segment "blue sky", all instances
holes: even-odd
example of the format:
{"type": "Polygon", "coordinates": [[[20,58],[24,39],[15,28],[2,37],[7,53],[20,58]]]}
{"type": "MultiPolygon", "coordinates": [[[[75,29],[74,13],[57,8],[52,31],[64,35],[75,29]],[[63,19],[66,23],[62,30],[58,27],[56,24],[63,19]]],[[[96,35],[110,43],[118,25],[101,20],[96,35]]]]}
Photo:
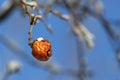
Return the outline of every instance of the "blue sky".
{"type": "MultiPolygon", "coordinates": [[[[89,17],[85,23],[85,24],[90,31],[94,34],[95,34],[95,38],[94,43],[95,41],[95,47],[92,49],[86,49],[85,52],[88,68],[88,69],[93,70],[94,79],[97,80],[116,80],[119,78],[120,74],[118,67],[117,60],[116,62],[115,54],[111,46],[107,37],[108,37],[105,31],[100,23],[95,19],[91,17],[89,17]]],[[[52,59],[53,59],[62,67],[67,68],[78,69],[77,54],[77,52],[75,38],[71,33],[70,31],[70,27],[67,22],[64,21],[55,16],[51,15],[50,14],[50,18],[46,20],[52,27],[54,33],[53,35],[49,34],[49,33],[41,22],[34,27],[33,32],[33,38],[35,39],[42,36],[43,37],[50,40],[52,44],[53,54],[52,59]]],[[[26,52],[27,55],[34,59],[31,54],[31,49],[28,45],[28,39],[29,35],[28,34],[29,26],[29,22],[28,17],[22,17],[21,12],[19,9],[15,9],[9,17],[9,18],[4,21],[5,22],[0,23],[0,33],[4,35],[9,39],[9,38],[13,40],[20,48],[21,49],[26,52]]],[[[21,62],[22,63],[22,67],[21,71],[17,74],[10,76],[9,80],[41,80],[46,80],[49,74],[49,71],[45,70],[42,68],[36,68],[31,66],[23,60],[18,56],[14,55],[14,53],[4,45],[5,44],[0,43],[0,74],[4,75],[6,70],[6,64],[11,60],[17,60],[21,62]]],[[[104,13],[105,17],[111,21],[118,20],[120,19],[120,11],[119,9],[120,5],[120,1],[118,0],[102,0],[104,5],[104,13]]],[[[77,80],[75,79],[77,78],[66,75],[57,75],[56,77],[55,75],[55,80],[77,80]]],[[[61,11],[65,13],[67,12],[62,8],[57,8],[61,11]]],[[[3,0],[0,0],[0,2],[3,2],[3,0]]]]}

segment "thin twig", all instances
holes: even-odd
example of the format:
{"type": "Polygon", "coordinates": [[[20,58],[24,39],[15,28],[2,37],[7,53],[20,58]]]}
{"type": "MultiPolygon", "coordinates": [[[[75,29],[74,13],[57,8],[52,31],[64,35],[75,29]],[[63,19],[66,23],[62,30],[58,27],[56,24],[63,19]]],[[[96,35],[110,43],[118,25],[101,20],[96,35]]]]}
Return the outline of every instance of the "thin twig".
{"type": "Polygon", "coordinates": [[[28,44],[32,47],[33,42],[32,39],[32,32],[33,26],[31,24],[30,27],[28,34],[29,34],[29,43],[28,44]]]}

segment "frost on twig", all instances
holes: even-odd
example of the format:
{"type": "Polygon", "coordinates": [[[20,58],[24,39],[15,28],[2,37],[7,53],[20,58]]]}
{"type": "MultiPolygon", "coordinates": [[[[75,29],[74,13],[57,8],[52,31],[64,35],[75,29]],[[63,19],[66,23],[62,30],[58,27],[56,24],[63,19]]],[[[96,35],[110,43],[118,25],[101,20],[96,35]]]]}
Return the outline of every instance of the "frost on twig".
{"type": "Polygon", "coordinates": [[[62,19],[68,21],[70,19],[69,15],[62,15],[59,11],[51,10],[50,11],[50,12],[62,19]]]}
{"type": "Polygon", "coordinates": [[[94,46],[94,41],[93,43],[94,35],[93,34],[89,32],[89,31],[84,25],[80,24],[79,23],[79,27],[82,33],[82,35],[83,35],[88,47],[89,48],[95,47],[94,46]]]}
{"type": "Polygon", "coordinates": [[[73,27],[73,29],[74,33],[81,37],[85,40],[86,43],[88,48],[93,48],[94,46],[94,41],[93,43],[94,35],[90,32],[89,32],[85,26],[83,24],[79,23],[79,25],[75,27],[73,27]]]}
{"type": "Polygon", "coordinates": [[[21,0],[21,1],[24,5],[32,7],[34,9],[36,9],[38,6],[36,1],[31,1],[27,2],[26,0],[21,0]]]}

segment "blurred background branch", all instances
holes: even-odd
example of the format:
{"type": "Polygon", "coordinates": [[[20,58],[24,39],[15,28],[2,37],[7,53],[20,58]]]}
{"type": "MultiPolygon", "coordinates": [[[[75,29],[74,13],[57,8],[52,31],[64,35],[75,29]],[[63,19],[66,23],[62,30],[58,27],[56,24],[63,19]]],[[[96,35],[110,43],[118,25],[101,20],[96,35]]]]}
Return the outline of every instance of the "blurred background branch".
{"type": "Polygon", "coordinates": [[[9,1],[11,0],[6,0],[6,2],[5,0],[1,6],[0,11],[0,22],[1,22],[8,17],[9,17],[9,16],[14,9],[18,6],[18,2],[17,4],[18,0],[13,0],[9,1]]]}

